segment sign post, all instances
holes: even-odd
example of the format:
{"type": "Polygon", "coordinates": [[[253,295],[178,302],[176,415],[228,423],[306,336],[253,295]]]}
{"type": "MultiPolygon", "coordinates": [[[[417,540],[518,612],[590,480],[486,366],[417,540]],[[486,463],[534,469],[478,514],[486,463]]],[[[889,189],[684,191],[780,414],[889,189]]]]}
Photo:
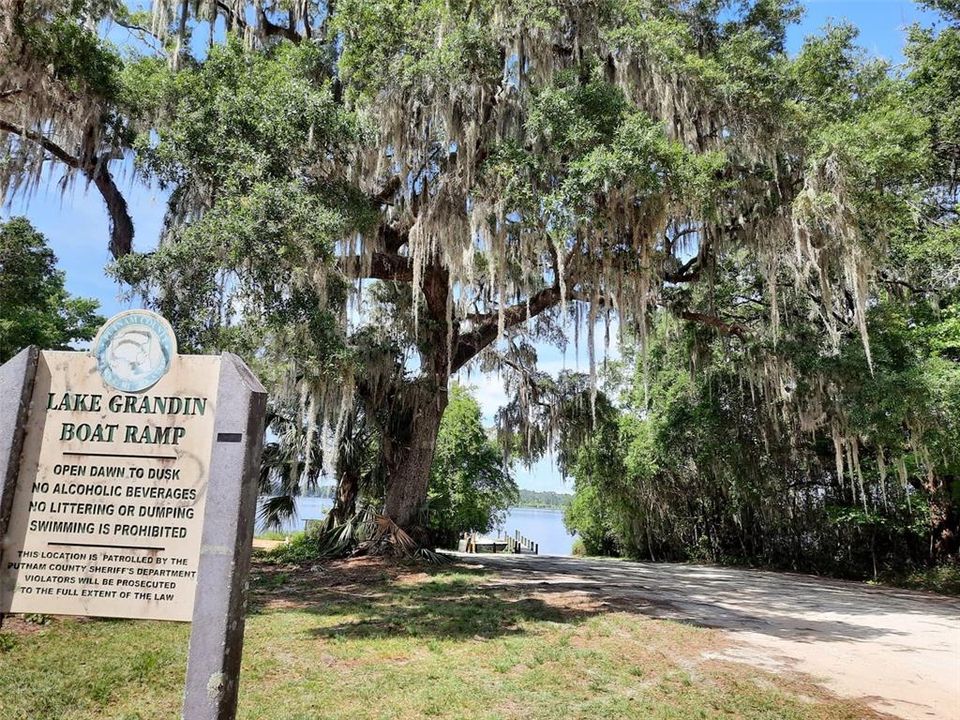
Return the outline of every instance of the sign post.
{"type": "Polygon", "coordinates": [[[262,386],[237,356],[179,356],[173,331],[162,317],[145,311],[127,311],[106,322],[89,353],[25,350],[0,368],[0,617],[5,613],[37,613],[193,621],[183,713],[190,720],[228,720],[234,717],[243,637],[247,574],[249,569],[266,398],[262,386]]]}
{"type": "Polygon", "coordinates": [[[232,720],[235,714],[246,608],[246,585],[251,553],[257,497],[257,482],[263,437],[266,396],[262,386],[237,356],[223,355],[217,395],[218,405],[214,429],[215,436],[209,476],[208,495],[216,500],[207,504],[200,555],[198,592],[194,608],[183,711],[185,720],[232,720]]]}

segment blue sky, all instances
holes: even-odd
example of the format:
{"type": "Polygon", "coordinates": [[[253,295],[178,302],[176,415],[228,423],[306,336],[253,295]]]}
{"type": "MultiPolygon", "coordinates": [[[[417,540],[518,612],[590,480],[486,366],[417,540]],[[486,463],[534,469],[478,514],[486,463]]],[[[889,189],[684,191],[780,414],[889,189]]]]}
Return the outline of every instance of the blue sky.
{"type": "MultiPolygon", "coordinates": [[[[47,236],[59,259],[59,265],[66,273],[68,289],[72,294],[97,298],[107,316],[138,305],[138,301],[121,299],[122,288],[106,276],[103,269],[110,259],[107,249],[108,230],[106,213],[99,195],[80,181],[61,194],[59,169],[55,168],[29,197],[17,196],[3,206],[0,216],[25,215],[47,236]]],[[[860,43],[872,54],[896,63],[901,63],[906,27],[915,22],[929,24],[937,17],[907,0],[807,0],[805,18],[789,32],[788,51],[796,52],[805,36],[815,32],[830,20],[848,20],[860,29],[860,43]]],[[[120,180],[136,225],[136,248],[142,250],[154,246],[162,225],[165,197],[159,190],[143,186],[128,173],[120,180]]],[[[520,486],[528,489],[571,491],[571,483],[565,482],[548,459],[529,469],[520,469],[517,474],[520,486]]],[[[473,374],[465,381],[475,386],[488,422],[506,398],[498,377],[473,374]]],[[[567,367],[587,367],[585,347],[577,355],[570,349],[565,357],[554,348],[542,348],[541,363],[546,370],[554,371],[567,367]]]]}

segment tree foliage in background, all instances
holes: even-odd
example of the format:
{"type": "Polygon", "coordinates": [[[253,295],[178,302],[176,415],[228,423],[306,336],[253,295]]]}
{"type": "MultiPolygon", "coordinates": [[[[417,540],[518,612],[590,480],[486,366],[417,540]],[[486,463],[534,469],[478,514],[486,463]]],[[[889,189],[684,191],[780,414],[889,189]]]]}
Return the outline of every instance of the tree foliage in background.
{"type": "Polygon", "coordinates": [[[428,501],[429,525],[441,546],[453,548],[460,533],[470,531],[486,533],[502,522],[506,510],[517,502],[519,497],[517,485],[496,442],[488,437],[482,423],[480,405],[463,386],[455,385],[451,387],[450,399],[441,421],[437,442],[437,451],[432,465],[428,501]]]}
{"type": "MultiPolygon", "coordinates": [[[[690,559],[758,564],[856,576],[920,567],[949,556],[950,529],[956,527],[956,515],[943,523],[934,512],[937,501],[926,482],[928,467],[938,477],[953,478],[957,469],[960,425],[960,372],[945,365],[934,348],[922,341],[926,328],[907,329],[900,318],[883,318],[879,309],[871,317],[876,373],[862,374],[862,346],[853,342],[824,372],[843,378],[844,393],[834,400],[848,409],[862,442],[857,459],[836,448],[829,433],[804,431],[799,425],[771,422],[764,388],[745,383],[727,349],[699,347],[696,369],[690,365],[691,346],[703,342],[664,317],[659,324],[650,359],[652,370],[646,379],[639,373],[624,384],[620,408],[599,418],[596,436],[579,448],[569,471],[575,476],[576,495],[565,516],[568,527],[579,532],[589,553],[621,554],[655,560],[690,559]],[[937,455],[904,449],[902,468],[889,457],[890,437],[881,439],[883,430],[908,421],[927,424],[927,443],[937,455]]],[[[941,506],[955,514],[958,498],[944,498],[941,506]]],[[[811,360],[811,352],[797,347],[795,358],[811,360]]]]}
{"type": "MultiPolygon", "coordinates": [[[[869,344],[843,328],[832,341],[815,324],[801,322],[808,309],[761,292],[772,271],[780,288],[794,281],[780,269],[728,261],[718,265],[709,296],[731,324],[748,331],[761,316],[776,318],[779,332],[765,343],[743,343],[696,331],[661,314],[637,375],[626,363],[614,413],[598,416],[597,434],[575,449],[569,466],[576,479],[577,496],[567,514],[568,527],[579,530],[589,551],[620,553],[654,559],[702,559],[763,564],[860,576],[955,559],[960,545],[960,355],[957,348],[960,275],[957,109],[960,105],[960,23],[955,20],[934,28],[910,29],[905,72],[896,75],[855,48],[855,30],[838,25],[807,41],[792,67],[798,98],[810,116],[814,156],[842,162],[850,182],[844,190],[856,221],[871,228],[872,277],[864,319],[869,328],[869,344]],[[838,343],[835,352],[824,352],[825,341],[838,343]]],[[[841,197],[837,191],[799,197],[809,213],[824,219],[841,197]]],[[[858,301],[848,294],[843,300],[851,307],[858,301]]]]}
{"type": "Polygon", "coordinates": [[[521,488],[517,506],[525,508],[560,509],[565,508],[570,502],[572,498],[572,494],[568,492],[542,491],[532,490],[521,488]]]}
{"type": "Polygon", "coordinates": [[[13,218],[0,224],[0,363],[5,362],[27,345],[35,345],[43,349],[60,350],[69,349],[72,342],[92,340],[104,319],[97,314],[98,302],[92,299],[72,297],[64,288],[64,273],[56,268],[57,259],[44,236],[35,230],[26,218],[13,218]]]}

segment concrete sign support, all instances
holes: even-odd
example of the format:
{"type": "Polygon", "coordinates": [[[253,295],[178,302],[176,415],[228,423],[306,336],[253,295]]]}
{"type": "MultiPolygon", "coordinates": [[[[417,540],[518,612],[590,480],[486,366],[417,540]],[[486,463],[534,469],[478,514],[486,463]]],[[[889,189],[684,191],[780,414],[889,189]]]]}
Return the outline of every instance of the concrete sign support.
{"type": "MultiPolygon", "coordinates": [[[[39,353],[35,347],[28,347],[0,367],[0,573],[2,573],[4,555],[2,542],[6,535],[13,505],[13,496],[17,484],[20,458],[39,353]]],[[[3,619],[3,613],[0,609],[0,626],[3,619]]]]}
{"type": "Polygon", "coordinates": [[[263,439],[266,393],[247,367],[236,356],[225,354],[222,361],[217,397],[218,401],[214,427],[215,437],[210,467],[207,508],[202,538],[197,595],[194,609],[183,710],[184,720],[232,720],[235,716],[246,608],[246,586],[251,554],[257,496],[258,474],[263,439]]]}
{"type": "Polygon", "coordinates": [[[178,355],[172,329],[162,317],[145,311],[126,311],[106,322],[88,352],[24,351],[0,368],[0,617],[5,613],[37,613],[193,621],[182,717],[192,720],[231,720],[235,715],[246,597],[267,393],[238,357],[226,353],[219,357],[178,355]]]}

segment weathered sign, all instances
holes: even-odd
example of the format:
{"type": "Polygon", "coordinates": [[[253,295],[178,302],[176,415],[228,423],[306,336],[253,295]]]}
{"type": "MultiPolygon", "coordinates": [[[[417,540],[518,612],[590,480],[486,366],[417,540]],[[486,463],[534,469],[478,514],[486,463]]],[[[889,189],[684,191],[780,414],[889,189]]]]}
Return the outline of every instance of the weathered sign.
{"type": "Polygon", "coordinates": [[[10,523],[7,528],[0,579],[0,611],[181,620],[191,620],[196,584],[216,398],[211,396],[217,385],[220,357],[178,357],[167,323],[157,322],[143,332],[137,315],[123,315],[106,325],[94,345],[95,353],[43,352],[39,356],[10,523]]]}
{"type": "Polygon", "coordinates": [[[233,717],[242,640],[246,580],[255,512],[257,471],[262,443],[266,393],[243,363],[236,356],[179,356],[171,327],[158,314],[131,310],[109,320],[100,331],[89,353],[25,350],[0,370],[0,613],[39,613],[194,621],[183,716],[197,719],[233,717]]]}

